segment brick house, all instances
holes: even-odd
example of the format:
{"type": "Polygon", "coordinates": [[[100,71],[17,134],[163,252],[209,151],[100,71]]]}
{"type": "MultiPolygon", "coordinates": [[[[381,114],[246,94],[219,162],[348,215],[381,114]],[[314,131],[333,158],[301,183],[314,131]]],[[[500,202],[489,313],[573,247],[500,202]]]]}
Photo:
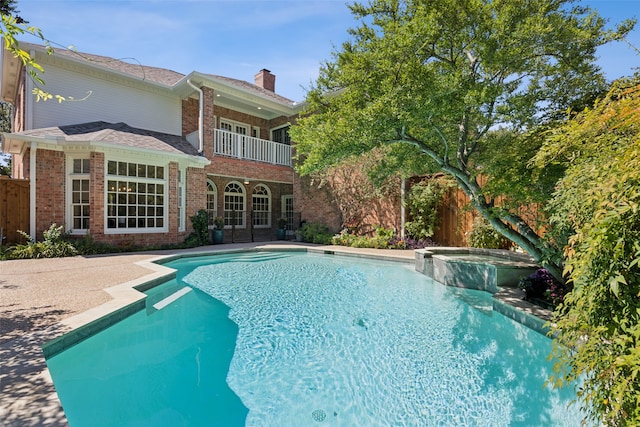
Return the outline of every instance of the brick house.
{"type": "Polygon", "coordinates": [[[201,209],[207,209],[211,224],[216,216],[224,217],[226,242],[274,239],[278,218],[286,218],[289,237],[302,220],[324,223],[336,231],[341,224],[340,213],[327,188],[319,188],[294,172],[288,129],[299,113],[302,106],[275,93],[275,75],[264,68],[256,74],[254,83],[194,71],[187,76],[170,70],[134,64],[101,56],[61,50],[48,54],[43,46],[21,42],[21,48],[29,52],[44,69],[45,91],[66,97],[66,102],[37,102],[32,93],[34,84],[19,60],[3,49],[1,95],[3,100],[14,105],[13,132],[3,134],[2,150],[13,155],[13,178],[30,179],[30,234],[38,239],[52,223],[61,224],[73,235],[90,235],[94,240],[114,244],[157,245],[183,242],[192,230],[189,218],[201,209]]]}

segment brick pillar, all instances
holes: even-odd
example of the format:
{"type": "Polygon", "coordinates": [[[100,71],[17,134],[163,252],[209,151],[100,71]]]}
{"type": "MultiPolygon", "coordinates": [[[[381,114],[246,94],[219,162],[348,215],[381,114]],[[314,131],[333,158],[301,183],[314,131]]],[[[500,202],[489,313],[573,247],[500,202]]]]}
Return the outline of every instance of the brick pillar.
{"type": "Polygon", "coordinates": [[[213,157],[214,139],[214,131],[215,127],[214,118],[214,90],[207,87],[202,87],[204,99],[204,128],[203,133],[204,145],[203,143],[204,151],[204,156],[210,159],[213,157]]]}

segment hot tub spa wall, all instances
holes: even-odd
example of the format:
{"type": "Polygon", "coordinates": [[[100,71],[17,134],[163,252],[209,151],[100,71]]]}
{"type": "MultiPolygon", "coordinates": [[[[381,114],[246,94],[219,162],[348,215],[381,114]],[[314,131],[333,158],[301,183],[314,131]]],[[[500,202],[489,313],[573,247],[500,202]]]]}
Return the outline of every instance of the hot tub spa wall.
{"type": "Polygon", "coordinates": [[[460,250],[460,248],[439,248],[433,249],[418,250],[415,254],[415,266],[416,270],[447,286],[460,287],[483,290],[493,293],[499,292],[499,287],[515,287],[521,278],[533,273],[538,267],[529,256],[506,251],[474,249],[460,250]],[[473,261],[451,258],[459,255],[481,255],[495,258],[495,260],[473,261]]]}

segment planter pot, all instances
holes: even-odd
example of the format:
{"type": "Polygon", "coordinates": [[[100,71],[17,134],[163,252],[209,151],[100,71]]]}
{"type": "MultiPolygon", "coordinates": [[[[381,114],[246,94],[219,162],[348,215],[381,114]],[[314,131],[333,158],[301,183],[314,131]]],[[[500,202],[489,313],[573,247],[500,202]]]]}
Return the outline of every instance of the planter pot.
{"type": "Polygon", "coordinates": [[[222,229],[215,229],[212,231],[213,237],[213,243],[216,244],[222,244],[224,241],[224,230],[222,229]]]}
{"type": "Polygon", "coordinates": [[[286,232],[286,230],[282,229],[277,229],[276,232],[277,240],[285,240],[286,232]]]}

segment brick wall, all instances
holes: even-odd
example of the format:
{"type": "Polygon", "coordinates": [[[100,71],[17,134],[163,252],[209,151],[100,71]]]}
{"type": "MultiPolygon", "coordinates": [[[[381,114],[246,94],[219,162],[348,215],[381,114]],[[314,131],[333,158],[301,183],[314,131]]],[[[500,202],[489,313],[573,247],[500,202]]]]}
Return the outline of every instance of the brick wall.
{"type": "Polygon", "coordinates": [[[90,156],[90,226],[89,233],[95,240],[100,241],[104,240],[105,196],[106,186],[104,165],[105,167],[105,157],[103,153],[92,152],[90,156]]]}
{"type": "Polygon", "coordinates": [[[314,180],[308,176],[300,177],[296,175],[296,180],[294,186],[294,211],[301,213],[301,221],[309,223],[318,223],[326,225],[331,232],[338,232],[343,221],[342,216],[330,189],[326,184],[322,185],[318,180],[314,180]]]}
{"type": "Polygon", "coordinates": [[[289,183],[293,183],[294,170],[289,167],[269,164],[239,159],[216,156],[206,168],[207,174],[235,177],[242,179],[247,178],[253,181],[261,179],[263,180],[289,183]]]}
{"type": "Polygon", "coordinates": [[[37,149],[36,154],[36,237],[41,239],[43,231],[47,230],[53,223],[66,226],[65,219],[65,157],[64,152],[40,149],[37,149]]]}

